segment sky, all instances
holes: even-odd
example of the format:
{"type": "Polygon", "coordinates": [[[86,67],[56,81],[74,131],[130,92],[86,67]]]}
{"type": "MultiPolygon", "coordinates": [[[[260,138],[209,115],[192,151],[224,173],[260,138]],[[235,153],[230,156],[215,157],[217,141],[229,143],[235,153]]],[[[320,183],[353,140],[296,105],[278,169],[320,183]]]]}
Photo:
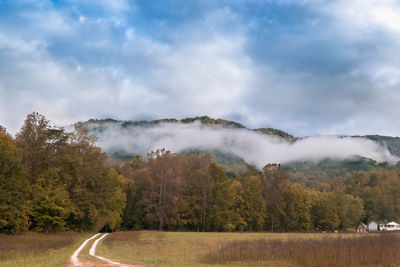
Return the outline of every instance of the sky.
{"type": "Polygon", "coordinates": [[[245,1],[209,0],[168,0],[162,1],[90,0],[0,0],[0,122],[13,134],[20,128],[27,114],[37,110],[57,125],[65,125],[94,118],[111,118],[125,120],[148,120],[164,118],[181,118],[205,115],[237,121],[250,128],[271,127],[284,130],[296,136],[351,134],[376,134],[400,136],[400,2],[393,0],[252,0],[245,1]]]}

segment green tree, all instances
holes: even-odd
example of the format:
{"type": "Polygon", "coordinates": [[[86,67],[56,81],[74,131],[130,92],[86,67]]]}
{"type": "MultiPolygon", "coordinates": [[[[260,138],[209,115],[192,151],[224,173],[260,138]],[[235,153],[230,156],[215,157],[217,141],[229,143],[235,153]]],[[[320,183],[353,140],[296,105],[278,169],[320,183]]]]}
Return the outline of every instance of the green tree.
{"type": "Polygon", "coordinates": [[[126,193],[126,205],[123,212],[122,217],[122,228],[132,230],[149,229],[154,229],[154,225],[156,221],[154,213],[155,208],[153,199],[155,198],[154,193],[152,189],[152,181],[147,170],[143,168],[134,171],[127,177],[132,179],[132,181],[128,186],[126,193]]]}
{"type": "Polygon", "coordinates": [[[337,208],[336,208],[340,222],[338,227],[343,230],[354,229],[358,226],[361,221],[364,214],[364,210],[363,203],[361,199],[357,197],[353,197],[352,195],[345,194],[341,192],[336,191],[336,192],[329,193],[329,197],[335,204],[337,208]]]}
{"type": "Polygon", "coordinates": [[[121,214],[125,204],[125,198],[123,194],[117,172],[107,165],[107,156],[99,147],[95,146],[96,138],[81,124],[76,124],[74,132],[70,134],[70,140],[67,146],[60,150],[60,156],[55,164],[60,168],[60,181],[66,185],[68,191],[73,204],[76,208],[74,212],[68,219],[68,224],[71,229],[80,230],[93,230],[97,231],[105,227],[107,229],[117,229],[121,221],[121,214]]]}
{"type": "Polygon", "coordinates": [[[129,166],[134,170],[139,170],[144,168],[144,162],[141,156],[137,156],[135,157],[129,162],[129,166]]]}
{"type": "Polygon", "coordinates": [[[262,191],[261,182],[258,176],[249,177],[244,189],[243,196],[243,205],[240,210],[245,221],[247,225],[246,230],[257,231],[262,230],[265,223],[265,214],[266,206],[264,200],[262,196],[262,191]]]}
{"type": "Polygon", "coordinates": [[[212,162],[209,168],[209,173],[214,185],[211,197],[210,210],[208,220],[209,225],[209,229],[213,231],[228,231],[233,230],[232,220],[234,216],[232,208],[234,204],[234,193],[231,187],[230,183],[221,167],[212,162]]]}
{"type": "Polygon", "coordinates": [[[374,220],[384,220],[386,219],[382,217],[380,213],[380,208],[382,207],[383,203],[383,193],[381,189],[379,187],[375,186],[374,187],[366,186],[361,190],[360,197],[363,199],[365,212],[365,217],[364,222],[368,222],[374,220]]]}
{"type": "Polygon", "coordinates": [[[312,207],[311,211],[313,224],[316,230],[321,230],[325,231],[330,230],[330,231],[337,230],[340,224],[340,219],[338,214],[337,207],[336,203],[330,198],[328,193],[320,193],[316,192],[312,201],[312,207]]]}
{"type": "Polygon", "coordinates": [[[263,172],[260,173],[260,177],[263,193],[264,200],[266,201],[267,213],[269,227],[271,231],[282,226],[281,221],[284,215],[284,204],[283,195],[287,188],[288,184],[287,176],[278,164],[268,164],[263,168],[263,172]]]}
{"type": "Polygon", "coordinates": [[[17,133],[15,143],[20,152],[23,164],[29,175],[30,182],[34,183],[39,175],[51,167],[49,162],[58,156],[60,147],[65,146],[68,138],[68,136],[63,129],[59,128],[50,127],[49,122],[44,116],[36,112],[34,112],[28,115],[19,133],[17,133]]]}
{"type": "Polygon", "coordinates": [[[0,233],[19,233],[27,230],[29,226],[28,216],[29,212],[29,204],[28,200],[29,194],[29,185],[26,173],[20,160],[20,156],[17,149],[14,145],[12,138],[6,132],[4,128],[0,126],[0,233]]]}
{"type": "Polygon", "coordinates": [[[284,193],[284,204],[285,202],[284,211],[284,219],[285,229],[288,231],[306,231],[310,230],[312,226],[311,217],[311,198],[307,191],[297,184],[292,184],[284,193]]]}
{"type": "Polygon", "coordinates": [[[73,209],[71,201],[65,187],[59,183],[57,170],[53,169],[48,171],[40,176],[32,187],[33,187],[32,211],[31,210],[32,222],[31,228],[35,231],[42,232],[58,232],[66,230],[67,219],[73,209]]]}

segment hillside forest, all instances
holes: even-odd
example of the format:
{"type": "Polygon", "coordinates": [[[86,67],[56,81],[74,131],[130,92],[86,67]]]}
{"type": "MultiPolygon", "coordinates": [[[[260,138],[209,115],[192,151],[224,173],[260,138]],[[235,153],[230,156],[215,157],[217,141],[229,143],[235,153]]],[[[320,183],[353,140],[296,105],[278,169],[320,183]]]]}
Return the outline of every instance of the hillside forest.
{"type": "Polygon", "coordinates": [[[96,139],[82,123],[75,124],[72,131],[52,126],[44,116],[35,112],[28,115],[21,129],[13,138],[4,127],[0,127],[0,233],[13,234],[30,231],[41,232],[135,230],[141,229],[175,231],[335,231],[353,231],[359,223],[374,220],[400,220],[400,165],[378,164],[366,170],[354,170],[350,172],[336,173],[335,179],[325,179],[328,174],[322,171],[314,172],[309,183],[308,173],[298,166],[288,175],[280,164],[267,163],[261,171],[249,166],[244,175],[228,176],[225,170],[207,154],[197,152],[177,154],[161,149],[150,153],[145,157],[137,156],[126,162],[109,160],[107,154],[96,146],[96,139]],[[317,182],[320,175],[322,182],[317,182]]]}

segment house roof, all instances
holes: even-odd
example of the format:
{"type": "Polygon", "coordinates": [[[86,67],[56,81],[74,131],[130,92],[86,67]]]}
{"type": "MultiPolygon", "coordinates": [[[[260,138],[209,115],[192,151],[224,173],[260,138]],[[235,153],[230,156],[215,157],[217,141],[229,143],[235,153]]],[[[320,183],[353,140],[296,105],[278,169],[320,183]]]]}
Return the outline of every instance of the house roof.
{"type": "Polygon", "coordinates": [[[372,222],[379,224],[385,224],[388,222],[382,221],[372,221],[368,224],[374,223],[372,222]]]}
{"type": "Polygon", "coordinates": [[[382,224],[386,224],[384,225],[391,224],[400,224],[394,221],[389,222],[385,221],[372,221],[370,222],[369,223],[369,224],[373,223],[382,224]]]}

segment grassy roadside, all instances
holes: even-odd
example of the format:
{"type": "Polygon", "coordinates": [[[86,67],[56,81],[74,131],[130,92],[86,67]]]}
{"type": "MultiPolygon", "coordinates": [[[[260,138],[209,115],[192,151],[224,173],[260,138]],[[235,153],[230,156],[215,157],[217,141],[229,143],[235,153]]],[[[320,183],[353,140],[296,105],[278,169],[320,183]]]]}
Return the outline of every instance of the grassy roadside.
{"type": "Polygon", "coordinates": [[[0,236],[0,266],[5,267],[22,267],[26,266],[33,267],[46,266],[50,267],[65,266],[75,249],[86,239],[93,234],[87,233],[71,233],[49,234],[28,233],[22,235],[4,236],[0,236]]]}
{"type": "MultiPolygon", "coordinates": [[[[278,253],[272,254],[264,253],[270,250],[270,244],[277,246],[275,252],[282,251],[299,246],[307,246],[315,250],[327,240],[356,240],[363,236],[354,234],[327,234],[269,233],[203,233],[181,232],[164,232],[137,231],[133,232],[118,232],[110,234],[97,248],[98,254],[112,259],[116,259],[124,263],[149,265],[150,266],[183,266],[187,267],[204,266],[299,266],[299,259],[294,260],[278,253]],[[302,242],[307,240],[311,242],[302,242]]],[[[331,242],[328,250],[338,245],[331,242]]],[[[301,250],[306,258],[307,250],[301,250]]],[[[352,242],[348,242],[351,247],[352,242]]]]}

